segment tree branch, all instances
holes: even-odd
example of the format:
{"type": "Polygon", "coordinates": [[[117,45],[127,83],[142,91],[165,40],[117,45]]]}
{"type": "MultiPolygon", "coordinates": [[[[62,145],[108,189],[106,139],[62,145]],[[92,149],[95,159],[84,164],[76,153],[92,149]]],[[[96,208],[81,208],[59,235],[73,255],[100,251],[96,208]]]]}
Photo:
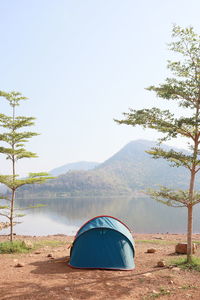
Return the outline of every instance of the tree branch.
{"type": "Polygon", "coordinates": [[[0,215],[9,219],[10,221],[10,217],[8,215],[1,213],[0,214],[0,215]]]}

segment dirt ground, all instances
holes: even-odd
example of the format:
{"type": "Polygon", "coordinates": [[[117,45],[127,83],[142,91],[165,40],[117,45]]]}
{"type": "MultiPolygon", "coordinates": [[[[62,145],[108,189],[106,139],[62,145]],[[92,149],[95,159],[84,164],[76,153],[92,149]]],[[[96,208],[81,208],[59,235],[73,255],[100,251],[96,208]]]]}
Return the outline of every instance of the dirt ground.
{"type": "MultiPolygon", "coordinates": [[[[174,254],[175,242],[184,242],[186,237],[182,235],[162,234],[135,234],[134,238],[136,242],[136,254],[135,258],[136,268],[132,271],[85,270],[73,269],[68,266],[69,252],[67,248],[73,237],[61,235],[42,237],[14,237],[18,239],[35,241],[54,240],[62,241],[66,244],[56,247],[44,246],[36,251],[33,251],[27,254],[4,254],[0,255],[0,300],[9,300],[13,299],[17,300],[32,299],[37,300],[47,299],[72,300],[85,299],[89,300],[104,299],[123,299],[121,300],[140,299],[144,300],[157,298],[162,299],[200,299],[200,273],[195,271],[187,271],[177,268],[157,267],[157,262],[164,259],[166,262],[178,257],[174,254]],[[156,253],[147,253],[147,248],[156,248],[156,253]],[[16,267],[16,263],[23,263],[24,267],[16,267]],[[169,242],[174,240],[174,245],[169,242]],[[50,253],[53,257],[47,257],[50,253]]],[[[200,241],[200,235],[194,235],[194,240],[200,241]]],[[[8,237],[0,236],[0,242],[9,238],[8,237]]],[[[197,247],[196,256],[200,256],[200,248],[197,247]]]]}

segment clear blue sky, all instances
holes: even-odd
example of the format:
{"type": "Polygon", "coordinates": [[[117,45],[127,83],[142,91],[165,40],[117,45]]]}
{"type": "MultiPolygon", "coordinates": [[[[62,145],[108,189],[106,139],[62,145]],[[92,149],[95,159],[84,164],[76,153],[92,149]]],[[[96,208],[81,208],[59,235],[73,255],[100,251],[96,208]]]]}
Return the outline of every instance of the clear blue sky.
{"type": "MultiPolygon", "coordinates": [[[[171,41],[171,31],[173,22],[183,27],[191,25],[200,33],[200,25],[199,18],[200,0],[170,0],[166,1],[156,0],[72,0],[19,0],[15,1],[7,0],[0,0],[1,17],[0,22],[0,60],[0,89],[6,91],[16,90],[21,92],[30,99],[17,110],[19,115],[28,115],[36,117],[36,126],[32,129],[42,134],[33,138],[31,142],[27,144],[27,149],[37,153],[40,158],[20,161],[18,165],[18,173],[23,175],[27,172],[42,171],[48,171],[55,167],[71,162],[83,160],[103,162],[127,143],[138,138],[149,139],[155,139],[159,136],[152,131],[145,131],[127,126],[118,126],[112,118],[120,118],[122,112],[127,112],[129,107],[137,109],[159,105],[159,100],[144,88],[153,84],[161,83],[167,75],[166,60],[173,55],[167,50],[167,43],[171,41]]],[[[8,162],[1,157],[0,173],[9,172],[8,162]]],[[[0,101],[1,112],[9,114],[9,108],[5,101],[0,101]]]]}

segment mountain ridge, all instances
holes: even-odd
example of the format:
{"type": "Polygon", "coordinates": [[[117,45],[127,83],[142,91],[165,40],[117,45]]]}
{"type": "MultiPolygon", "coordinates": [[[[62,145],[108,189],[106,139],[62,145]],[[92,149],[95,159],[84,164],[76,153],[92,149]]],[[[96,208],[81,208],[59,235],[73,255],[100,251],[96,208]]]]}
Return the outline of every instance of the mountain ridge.
{"type": "Polygon", "coordinates": [[[51,175],[56,176],[67,173],[68,171],[75,170],[81,171],[84,170],[86,171],[94,168],[100,164],[101,163],[96,162],[84,161],[77,161],[79,162],[74,162],[63,165],[59,167],[57,167],[53,169],[49,172],[51,175]]]}
{"type": "MultiPolygon", "coordinates": [[[[129,194],[139,190],[143,190],[147,188],[154,188],[158,185],[165,185],[174,188],[182,188],[186,189],[188,181],[189,175],[183,167],[177,168],[173,168],[163,159],[154,159],[145,152],[156,145],[156,142],[144,140],[137,140],[130,142],[104,162],[89,170],[72,170],[49,181],[42,185],[24,186],[21,195],[27,195],[27,193],[37,196],[42,195],[42,196],[55,197],[64,196],[68,197],[75,196],[87,196],[104,195],[108,196],[129,194]]],[[[173,149],[181,151],[183,150],[165,145],[161,146],[166,149],[173,149]]]]}

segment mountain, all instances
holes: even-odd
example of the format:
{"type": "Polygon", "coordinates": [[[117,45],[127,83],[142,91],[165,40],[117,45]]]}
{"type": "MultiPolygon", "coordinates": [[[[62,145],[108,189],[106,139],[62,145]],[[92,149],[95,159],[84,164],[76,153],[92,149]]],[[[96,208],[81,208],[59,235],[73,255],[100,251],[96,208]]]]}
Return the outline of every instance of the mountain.
{"type": "MultiPolygon", "coordinates": [[[[147,187],[154,187],[158,184],[163,185],[169,185],[172,187],[178,187],[187,188],[188,176],[187,170],[182,167],[178,168],[174,168],[170,167],[169,163],[162,159],[153,159],[146,151],[156,146],[156,142],[144,140],[137,140],[131,142],[126,145],[119,151],[110,158],[103,163],[98,166],[97,169],[102,170],[102,169],[106,172],[113,172],[114,174],[128,185],[128,187],[134,190],[143,189],[147,187]]],[[[170,150],[172,148],[163,144],[162,148],[166,150],[170,150]]],[[[177,148],[173,148],[174,150],[189,153],[185,150],[179,149],[177,148]]]]}
{"type": "Polygon", "coordinates": [[[94,168],[100,164],[98,162],[94,162],[80,161],[82,162],[69,163],[65,165],[52,169],[49,173],[54,176],[56,176],[67,173],[68,171],[72,171],[76,170],[80,171],[85,170],[85,171],[90,170],[94,168]]]}
{"type": "MultiPolygon", "coordinates": [[[[155,142],[143,140],[137,140],[129,143],[119,151],[103,163],[98,165],[91,170],[83,171],[72,170],[51,180],[44,184],[40,185],[24,186],[21,191],[20,196],[36,197],[83,196],[103,196],[124,195],[148,188],[155,187],[160,184],[169,186],[188,189],[188,175],[187,170],[181,167],[179,168],[173,168],[163,159],[153,159],[150,155],[144,152],[157,145],[155,142]]],[[[172,147],[165,145],[161,147],[169,150],[172,147]]]]}

